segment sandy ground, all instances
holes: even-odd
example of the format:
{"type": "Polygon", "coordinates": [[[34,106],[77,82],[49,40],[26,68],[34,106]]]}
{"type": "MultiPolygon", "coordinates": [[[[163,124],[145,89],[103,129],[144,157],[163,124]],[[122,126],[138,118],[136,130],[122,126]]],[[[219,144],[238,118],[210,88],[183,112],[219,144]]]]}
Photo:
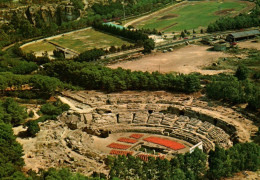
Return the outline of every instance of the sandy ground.
{"type": "Polygon", "coordinates": [[[260,40],[257,41],[259,42],[252,42],[255,40],[252,40],[248,41],[238,42],[238,46],[241,48],[255,49],[260,50],[260,40]]]}
{"type": "Polygon", "coordinates": [[[260,171],[255,172],[249,171],[245,171],[245,173],[241,172],[237,173],[232,177],[228,178],[224,178],[223,180],[259,180],[260,178],[260,171]]]}
{"type": "Polygon", "coordinates": [[[175,52],[159,53],[153,54],[142,58],[138,60],[123,62],[116,64],[111,65],[107,67],[116,68],[121,67],[125,69],[129,69],[139,71],[146,71],[151,72],[158,71],[162,73],[176,72],[181,73],[188,74],[192,72],[198,72],[202,74],[215,74],[223,72],[227,72],[223,70],[203,70],[202,68],[205,66],[211,65],[212,63],[217,61],[219,57],[226,57],[231,56],[222,52],[208,51],[209,46],[189,45],[185,47],[174,51],[175,52]]]}

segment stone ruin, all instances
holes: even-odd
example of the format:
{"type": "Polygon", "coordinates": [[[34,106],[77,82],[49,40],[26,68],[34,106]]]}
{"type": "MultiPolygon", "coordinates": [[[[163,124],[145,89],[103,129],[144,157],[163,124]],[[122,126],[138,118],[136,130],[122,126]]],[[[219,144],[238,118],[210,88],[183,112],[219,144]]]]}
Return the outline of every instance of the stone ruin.
{"type": "Polygon", "coordinates": [[[104,163],[107,154],[104,154],[94,147],[94,137],[106,138],[115,133],[133,132],[155,134],[176,138],[194,145],[202,141],[203,143],[203,149],[206,153],[217,145],[226,148],[232,147],[233,142],[243,142],[250,141],[251,135],[257,131],[257,127],[253,125],[251,121],[245,118],[240,114],[232,109],[221,107],[208,107],[207,103],[188,95],[174,94],[163,92],[129,92],[106,94],[100,92],[90,91],[82,91],[76,92],[64,91],[59,98],[63,103],[70,105],[71,109],[59,116],[58,121],[50,120],[40,124],[41,130],[34,139],[30,141],[30,146],[24,142],[20,142],[24,145],[26,168],[44,168],[64,166],[68,166],[76,171],[88,175],[94,171],[106,173],[108,172],[104,163]]]}

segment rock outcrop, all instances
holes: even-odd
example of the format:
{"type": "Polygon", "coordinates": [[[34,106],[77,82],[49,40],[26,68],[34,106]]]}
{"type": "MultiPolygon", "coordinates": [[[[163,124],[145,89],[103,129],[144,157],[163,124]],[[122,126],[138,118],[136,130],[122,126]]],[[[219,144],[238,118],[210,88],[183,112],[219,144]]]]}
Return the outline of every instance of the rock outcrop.
{"type": "Polygon", "coordinates": [[[47,24],[47,25],[51,23],[62,24],[60,23],[65,22],[77,19],[80,15],[81,13],[72,6],[68,4],[59,4],[61,5],[53,4],[50,4],[46,5],[41,5],[22,6],[17,8],[11,9],[6,9],[0,10],[0,24],[3,23],[7,23],[11,21],[13,15],[15,14],[20,18],[25,18],[29,20],[32,24],[36,24],[37,18],[39,18],[44,21],[43,22],[47,24]]]}

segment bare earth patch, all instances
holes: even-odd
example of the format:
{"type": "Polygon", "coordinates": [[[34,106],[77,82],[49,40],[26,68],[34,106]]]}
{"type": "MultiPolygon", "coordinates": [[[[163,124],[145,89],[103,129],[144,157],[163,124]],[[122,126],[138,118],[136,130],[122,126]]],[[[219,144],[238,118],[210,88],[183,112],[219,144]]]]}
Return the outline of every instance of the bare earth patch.
{"type": "Polygon", "coordinates": [[[231,12],[235,10],[236,9],[223,9],[225,10],[220,10],[215,12],[214,14],[217,15],[222,16],[220,15],[224,16],[222,15],[227,15],[231,13],[231,12]]]}
{"type": "Polygon", "coordinates": [[[221,57],[227,57],[231,56],[222,52],[208,51],[209,46],[189,45],[185,47],[172,52],[164,53],[158,53],[146,56],[138,60],[118,63],[119,64],[114,64],[107,67],[116,68],[121,67],[125,69],[130,69],[136,71],[146,71],[150,72],[159,71],[162,73],[176,72],[181,73],[188,74],[192,72],[198,72],[204,74],[215,74],[223,72],[227,72],[223,70],[203,70],[202,68],[205,66],[210,65],[215,62],[221,57]]]}
{"type": "Polygon", "coordinates": [[[179,16],[176,14],[167,14],[169,15],[165,15],[159,18],[158,19],[158,20],[162,20],[171,19],[179,16]]]}
{"type": "Polygon", "coordinates": [[[171,24],[171,25],[164,28],[160,29],[160,31],[163,31],[172,27],[178,24],[179,23],[175,23],[171,24]]]}
{"type": "Polygon", "coordinates": [[[256,41],[252,40],[249,41],[239,42],[238,45],[241,49],[242,48],[255,49],[260,50],[260,40],[256,41]]]}

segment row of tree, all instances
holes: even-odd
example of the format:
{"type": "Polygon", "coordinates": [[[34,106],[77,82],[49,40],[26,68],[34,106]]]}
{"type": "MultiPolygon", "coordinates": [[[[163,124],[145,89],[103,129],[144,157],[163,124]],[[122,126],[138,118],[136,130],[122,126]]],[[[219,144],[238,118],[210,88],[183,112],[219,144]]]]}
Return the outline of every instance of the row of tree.
{"type": "Polygon", "coordinates": [[[138,30],[129,30],[125,28],[120,28],[109,24],[101,23],[95,23],[94,22],[93,27],[102,31],[103,31],[116,35],[129,39],[133,40],[135,42],[139,41],[143,41],[149,39],[148,35],[143,32],[144,31],[138,30]]]}
{"type": "Polygon", "coordinates": [[[156,10],[161,7],[162,7],[174,1],[170,0],[141,0],[137,1],[133,0],[126,0],[122,2],[121,0],[118,0],[114,1],[109,1],[109,3],[105,4],[99,3],[95,3],[91,8],[95,13],[101,15],[102,18],[110,20],[111,19],[123,19],[124,15],[127,17],[127,16],[138,15],[147,12],[156,10]]]}
{"type": "Polygon", "coordinates": [[[24,161],[22,157],[23,155],[23,151],[22,146],[18,143],[16,142],[16,138],[13,133],[12,126],[16,126],[24,122],[24,121],[27,116],[27,115],[26,111],[24,107],[22,107],[12,99],[8,98],[3,101],[0,101],[0,179],[5,179],[3,178],[9,177],[13,174],[20,171],[24,164],[24,161]]]}
{"type": "Polygon", "coordinates": [[[94,90],[93,89],[106,91],[110,92],[126,90],[162,90],[183,92],[190,93],[198,91],[201,87],[199,78],[195,75],[185,75],[161,74],[158,72],[153,72],[153,73],[137,71],[125,70],[121,68],[116,69],[112,69],[105,67],[91,64],[87,63],[83,63],[70,61],[57,61],[45,64],[42,73],[49,76],[55,77],[59,79],[64,82],[71,83],[74,85],[80,86],[86,89],[94,90]]]}
{"type": "Polygon", "coordinates": [[[150,157],[148,161],[143,161],[137,157],[129,156],[108,157],[107,163],[110,168],[110,179],[116,178],[127,179],[155,179],[166,180],[170,179],[177,180],[183,180],[190,179],[188,180],[209,179],[219,179],[223,177],[231,177],[234,173],[246,170],[257,171],[260,167],[260,146],[256,144],[252,143],[245,143],[243,144],[237,144],[228,150],[218,147],[214,150],[210,150],[209,157],[200,150],[196,148],[193,153],[179,154],[178,153],[177,157],[170,160],[157,158],[150,157]],[[207,163],[210,166],[207,169],[207,163]]]}
{"type": "Polygon", "coordinates": [[[5,73],[0,73],[0,91],[2,95],[11,95],[13,91],[14,92],[18,92],[18,96],[19,98],[19,93],[23,94],[23,91],[27,93],[28,98],[39,97],[37,98],[43,97],[47,98],[51,95],[55,93],[55,92],[64,88],[64,85],[59,79],[51,77],[39,75],[19,75],[13,74],[9,72],[3,72],[5,73]],[[32,97],[29,96],[33,93],[32,97]]]}
{"type": "Polygon", "coordinates": [[[122,179],[141,179],[143,180],[152,179],[169,180],[167,179],[180,180],[184,180],[189,179],[193,180],[202,178],[206,171],[206,167],[207,157],[201,150],[197,149],[191,154],[189,153],[184,154],[180,154],[175,158],[171,159],[171,161],[164,159],[163,160],[159,158],[149,157],[149,161],[144,161],[137,157],[129,156],[108,157],[107,163],[110,168],[109,178],[112,179],[116,177],[122,179]]]}
{"type": "Polygon", "coordinates": [[[247,79],[248,69],[243,66],[239,66],[236,72],[235,76],[227,76],[222,79],[213,79],[213,82],[212,82],[206,86],[206,93],[208,97],[217,100],[223,100],[234,104],[241,103],[248,103],[248,108],[255,110],[259,109],[260,107],[260,89],[258,85],[254,83],[247,79]]]}
{"type": "Polygon", "coordinates": [[[22,59],[18,58],[11,57],[8,53],[0,51],[0,72],[5,72],[9,71],[15,74],[29,74],[34,71],[38,69],[38,67],[36,63],[34,62],[29,62],[22,59]]]}
{"type": "Polygon", "coordinates": [[[249,171],[255,171],[259,170],[260,166],[260,146],[254,143],[245,143],[243,144],[237,144],[235,145],[231,148],[226,150],[222,148],[217,147],[216,146],[215,151],[210,151],[209,156],[209,164],[208,177],[211,179],[219,179],[223,177],[230,177],[235,173],[248,170],[249,171]]]}
{"type": "Polygon", "coordinates": [[[207,32],[214,32],[219,31],[232,30],[246,28],[259,26],[260,24],[260,0],[255,0],[256,6],[250,13],[246,14],[240,14],[239,16],[233,17],[224,17],[219,19],[215,22],[210,24],[207,29],[207,32]]]}

